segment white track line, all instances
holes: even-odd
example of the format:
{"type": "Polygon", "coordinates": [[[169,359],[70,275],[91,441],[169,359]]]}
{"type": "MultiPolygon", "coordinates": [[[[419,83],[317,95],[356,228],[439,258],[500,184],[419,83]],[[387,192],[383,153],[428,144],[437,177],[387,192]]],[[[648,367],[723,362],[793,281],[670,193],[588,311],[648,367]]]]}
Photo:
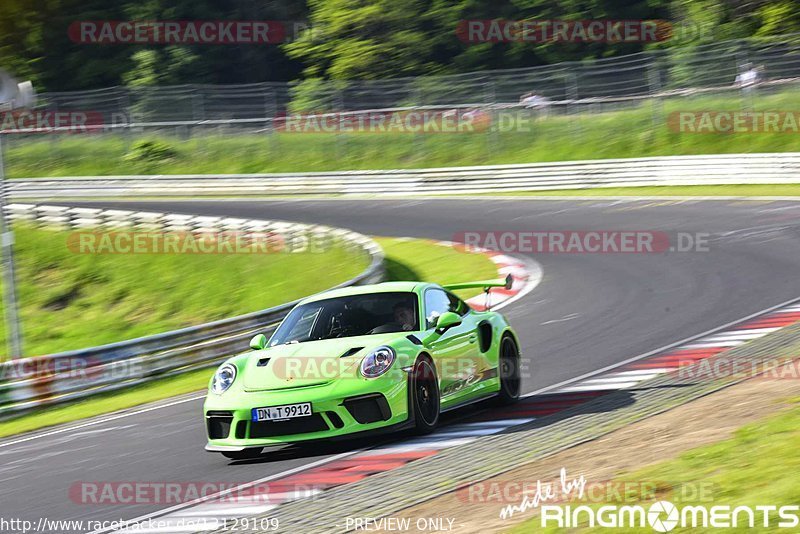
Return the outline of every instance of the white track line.
{"type": "MultiPolygon", "coordinates": [[[[669,372],[669,369],[644,369],[605,374],[599,377],[582,381],[575,385],[559,390],[564,392],[601,391],[628,389],[648,380],[669,372]]],[[[678,346],[678,350],[714,348],[728,348],[742,345],[748,341],[761,338],[782,328],[759,328],[739,330],[727,330],[702,337],[697,342],[678,346]]]]}
{"type": "Polygon", "coordinates": [[[759,338],[779,329],[780,328],[774,328],[767,331],[739,330],[734,330],[710,336],[704,340],[708,342],[718,341],[743,340],[750,340],[759,338]]]}
{"type": "Polygon", "coordinates": [[[696,335],[661,347],[600,369],[586,373],[577,377],[554,384],[520,396],[526,398],[531,396],[544,394],[601,374],[624,366],[630,363],[638,361],[681,346],[719,332],[749,320],[790,306],[793,308],[800,302],[800,297],[796,297],[779,304],[754,313],[740,319],[738,319],[696,335]]]}
{"type": "MultiPolygon", "coordinates": [[[[112,415],[103,418],[40,433],[10,441],[0,442],[0,448],[34,440],[40,438],[70,432],[87,427],[99,425],[107,422],[164,408],[205,398],[204,394],[134,411],[112,415]]],[[[500,303],[491,309],[498,310],[518,300],[529,293],[538,286],[542,279],[542,270],[540,265],[533,260],[527,261],[516,259],[514,260],[525,264],[528,268],[528,279],[524,287],[518,294],[511,298],[500,303]]]]}
{"type": "MultiPolygon", "coordinates": [[[[561,391],[579,391],[631,387],[639,382],[620,383],[615,381],[605,386],[577,386],[569,389],[563,387],[605,372],[705,337],[750,319],[797,303],[800,298],[795,298],[785,302],[683,340],[628,359],[624,361],[523,395],[524,398],[561,388],[561,391]]],[[[245,484],[133,519],[126,521],[126,525],[132,525],[149,519],[166,515],[171,512],[185,509],[258,484],[279,478],[364,452],[366,448],[340,454],[259,479],[245,484]]],[[[121,418],[199,399],[206,395],[202,395],[136,411],[109,417],[104,419],[0,444],[0,447],[31,440],[41,437],[65,432],[121,418]]],[[[436,449],[454,446],[474,441],[475,437],[452,439],[443,439],[414,440],[372,450],[396,451],[403,450],[418,450],[427,446],[436,449]]],[[[535,284],[526,284],[526,288],[512,299],[504,302],[498,308],[509,304],[532,290],[541,280],[541,267],[535,284]]],[[[95,530],[91,534],[101,534],[110,532],[114,529],[95,530]]],[[[517,424],[523,424],[526,420],[520,419],[517,424]]]]}
{"type": "MultiPolygon", "coordinates": [[[[216,499],[223,496],[240,491],[259,484],[280,478],[315,467],[329,463],[339,459],[354,455],[362,452],[367,449],[358,449],[336,455],[294,468],[271,475],[257,480],[249,482],[184,503],[180,504],[148,514],[129,520],[125,520],[126,530],[130,526],[153,518],[158,517],[216,499]]],[[[102,534],[115,531],[113,527],[90,532],[89,534],[102,534]]]]}
{"type": "Polygon", "coordinates": [[[693,349],[718,348],[729,348],[738,346],[742,345],[746,343],[746,341],[741,341],[730,340],[726,341],[714,341],[708,342],[702,341],[698,343],[693,343],[681,346],[680,349],[693,349]]]}
{"type": "Polygon", "coordinates": [[[652,369],[634,370],[618,372],[612,376],[628,376],[632,378],[642,376],[648,376],[652,375],[655,376],[668,373],[674,369],[664,368],[654,368],[652,369]]]}
{"type": "Polygon", "coordinates": [[[157,405],[135,411],[116,414],[104,418],[45,432],[10,441],[0,443],[0,447],[4,447],[34,440],[40,438],[55,435],[105,423],[111,421],[177,405],[205,398],[206,394],[202,394],[188,398],[157,405]]]}
{"type": "Polygon", "coordinates": [[[640,382],[636,381],[637,382],[629,382],[621,383],[617,382],[611,383],[602,383],[586,385],[581,385],[559,389],[560,392],[574,392],[597,391],[609,391],[614,390],[614,391],[628,388],[636,386],[640,382]]]}
{"type": "Polygon", "coordinates": [[[596,384],[623,384],[628,383],[632,380],[642,381],[645,378],[640,377],[620,376],[610,375],[604,377],[593,379],[586,380],[580,383],[585,385],[596,384]]]}

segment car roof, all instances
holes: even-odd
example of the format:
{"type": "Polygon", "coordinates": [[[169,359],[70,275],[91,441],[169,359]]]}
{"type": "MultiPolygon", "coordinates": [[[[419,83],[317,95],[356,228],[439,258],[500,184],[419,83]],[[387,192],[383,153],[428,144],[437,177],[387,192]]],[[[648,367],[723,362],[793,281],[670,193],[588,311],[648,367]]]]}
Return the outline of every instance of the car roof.
{"type": "Polygon", "coordinates": [[[393,292],[416,292],[428,286],[436,286],[436,284],[421,282],[399,281],[367,285],[346,287],[335,289],[317,294],[302,300],[299,304],[338,297],[365,294],[393,292]]]}

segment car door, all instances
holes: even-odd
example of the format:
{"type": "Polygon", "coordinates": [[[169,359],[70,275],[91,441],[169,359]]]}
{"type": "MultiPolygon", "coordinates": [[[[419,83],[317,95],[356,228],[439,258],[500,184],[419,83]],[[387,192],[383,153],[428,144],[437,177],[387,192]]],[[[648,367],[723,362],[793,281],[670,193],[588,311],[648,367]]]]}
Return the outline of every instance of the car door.
{"type": "MultiPolygon", "coordinates": [[[[449,329],[437,339],[429,343],[429,348],[436,363],[442,400],[443,409],[449,404],[456,403],[470,393],[472,384],[481,370],[477,331],[476,326],[470,315],[468,307],[462,309],[462,324],[449,329]]],[[[439,288],[431,287],[426,290],[424,296],[424,322],[429,335],[434,332],[436,319],[442,314],[448,311],[458,312],[458,299],[439,288]]]]}
{"type": "Polygon", "coordinates": [[[482,321],[465,302],[450,292],[446,292],[450,301],[450,311],[458,314],[462,319],[462,327],[471,333],[469,340],[471,344],[470,349],[465,358],[470,363],[461,366],[465,369],[469,368],[470,372],[467,376],[467,382],[463,386],[467,394],[472,393],[482,394],[487,386],[486,379],[496,376],[496,365],[489,360],[488,355],[481,350],[480,333],[479,323],[482,321]]]}

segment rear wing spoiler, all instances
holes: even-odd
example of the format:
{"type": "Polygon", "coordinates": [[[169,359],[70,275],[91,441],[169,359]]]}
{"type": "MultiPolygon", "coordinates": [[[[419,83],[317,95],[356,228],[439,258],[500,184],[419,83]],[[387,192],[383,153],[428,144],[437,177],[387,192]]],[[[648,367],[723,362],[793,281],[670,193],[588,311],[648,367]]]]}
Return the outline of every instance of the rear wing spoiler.
{"type": "Polygon", "coordinates": [[[443,285],[442,288],[449,290],[454,290],[478,288],[482,288],[485,292],[489,292],[490,289],[494,287],[501,287],[507,290],[511,289],[513,282],[513,278],[510,274],[503,280],[489,280],[470,282],[443,285]]]}

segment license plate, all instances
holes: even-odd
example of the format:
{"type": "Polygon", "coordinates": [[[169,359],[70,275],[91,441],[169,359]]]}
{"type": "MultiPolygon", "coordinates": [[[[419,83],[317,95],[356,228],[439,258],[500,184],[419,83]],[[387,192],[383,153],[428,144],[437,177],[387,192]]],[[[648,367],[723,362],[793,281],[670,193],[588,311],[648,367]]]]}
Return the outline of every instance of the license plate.
{"type": "Polygon", "coordinates": [[[251,421],[262,421],[281,420],[308,416],[312,415],[311,402],[307,403],[302,403],[251,409],[251,421]]]}

